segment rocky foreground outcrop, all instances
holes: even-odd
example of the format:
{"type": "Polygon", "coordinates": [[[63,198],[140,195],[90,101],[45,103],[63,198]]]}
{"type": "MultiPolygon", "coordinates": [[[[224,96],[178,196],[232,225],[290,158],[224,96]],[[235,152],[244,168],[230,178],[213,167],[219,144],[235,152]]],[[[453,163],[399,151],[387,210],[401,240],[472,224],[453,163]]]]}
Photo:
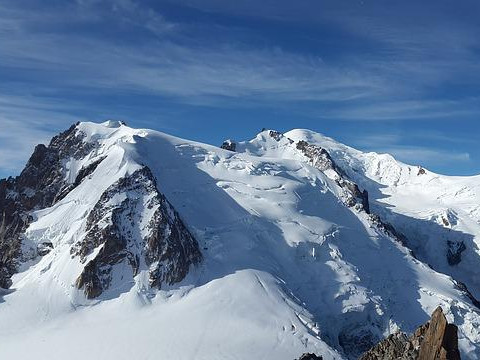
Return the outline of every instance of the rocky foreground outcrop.
{"type": "MultiPolygon", "coordinates": [[[[361,356],[359,360],[460,360],[460,355],[458,345],[457,326],[453,324],[448,323],[441,307],[438,307],[433,313],[429,322],[422,325],[409,337],[404,332],[398,332],[389,336],[361,356]]],[[[322,356],[305,352],[298,360],[321,360],[322,356]]]]}
{"type": "Polygon", "coordinates": [[[459,360],[460,358],[458,347],[457,326],[453,324],[448,323],[441,307],[438,307],[434,312],[429,322],[419,327],[411,337],[401,332],[391,335],[361,356],[360,360],[425,360],[459,360]]]}

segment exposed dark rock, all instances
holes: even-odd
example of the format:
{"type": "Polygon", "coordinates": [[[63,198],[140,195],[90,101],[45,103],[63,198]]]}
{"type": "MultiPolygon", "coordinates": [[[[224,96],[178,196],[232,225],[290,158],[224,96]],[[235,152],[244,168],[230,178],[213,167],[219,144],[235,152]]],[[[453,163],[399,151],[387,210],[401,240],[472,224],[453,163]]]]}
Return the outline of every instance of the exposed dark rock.
{"type": "Polygon", "coordinates": [[[466,247],[463,241],[457,242],[448,240],[447,243],[447,260],[449,264],[449,265],[453,266],[459,264],[461,261],[461,253],[466,250],[466,247]]]}
{"type": "Polygon", "coordinates": [[[420,167],[419,168],[419,172],[418,170],[417,176],[424,175],[426,174],[426,170],[424,168],[420,167]]]}
{"type": "Polygon", "coordinates": [[[53,244],[50,242],[41,242],[43,243],[39,244],[38,243],[37,250],[38,255],[43,256],[47,255],[53,248],[53,244]]]}
{"type": "Polygon", "coordinates": [[[356,206],[364,210],[368,215],[370,212],[370,208],[369,203],[368,194],[367,190],[361,191],[357,184],[350,180],[340,177],[342,178],[337,179],[337,183],[344,191],[345,195],[345,202],[347,206],[352,207],[356,206]]]}
{"type": "Polygon", "coordinates": [[[41,209],[53,205],[64,188],[68,186],[65,176],[64,160],[71,158],[80,159],[88,154],[96,145],[83,141],[84,135],[73,125],[69,129],[53,138],[48,146],[42,145],[37,145],[32,155],[20,175],[15,178],[0,179],[0,286],[4,288],[11,286],[10,278],[16,271],[18,263],[22,261],[22,254],[21,250],[22,236],[31,219],[30,212],[36,209],[41,209]]]}
{"type": "Polygon", "coordinates": [[[389,335],[386,339],[381,342],[366,353],[360,358],[361,360],[392,359],[414,359],[416,350],[412,343],[411,345],[406,334],[400,332],[393,334],[389,335]]]}
{"type": "MultiPolygon", "coordinates": [[[[370,214],[369,218],[371,224],[384,233],[393,238],[400,243],[405,246],[408,247],[407,240],[406,236],[399,232],[389,223],[384,221],[376,214],[370,214]]],[[[413,252],[410,253],[413,255],[413,252]]]]}
{"type": "Polygon", "coordinates": [[[371,225],[397,241],[407,248],[412,256],[415,257],[414,252],[408,248],[408,240],[403,234],[398,231],[389,223],[381,219],[379,215],[371,213],[368,191],[364,190],[362,191],[358,185],[348,177],[344,170],[338,166],[328,152],[320,146],[310,144],[302,140],[296,144],[297,149],[301,151],[311,161],[313,166],[322,171],[333,170],[336,174],[336,182],[338,186],[343,189],[343,201],[346,206],[354,208],[361,211],[365,211],[369,216],[369,220],[371,225]]]}
{"type": "Polygon", "coordinates": [[[55,202],[59,201],[64,198],[67,194],[75,188],[80,185],[83,180],[94,172],[98,166],[106,157],[100,157],[100,158],[85,166],[80,169],[77,175],[73,184],[69,184],[63,188],[59,194],[55,197],[55,202]]]}
{"type": "Polygon", "coordinates": [[[323,360],[323,357],[321,356],[317,356],[316,354],[310,353],[306,353],[302,355],[298,360],[323,360]]]}
{"type": "Polygon", "coordinates": [[[81,261],[85,262],[94,249],[100,246],[99,252],[89,261],[76,281],[76,287],[83,288],[87,298],[95,298],[111,286],[113,266],[121,263],[130,265],[133,277],[137,274],[143,262],[148,267],[151,286],[160,288],[164,284],[171,285],[180,281],[186,276],[191,265],[199,263],[202,257],[196,241],[184,225],[177,213],[166,199],[157,189],[155,179],[147,166],[121,179],[106,190],[88,217],[85,238],[71,248],[72,255],[80,257],[81,261]],[[141,210],[145,208],[153,210],[147,215],[141,210]],[[117,200],[119,194],[123,194],[123,200],[117,200]]]}
{"type": "Polygon", "coordinates": [[[341,168],[339,168],[326,150],[320,146],[309,144],[308,142],[301,140],[296,144],[296,148],[302,152],[307,158],[309,158],[313,166],[323,172],[327,170],[333,170],[337,175],[336,182],[343,190],[343,199],[345,204],[349,207],[355,207],[366,212],[368,214],[370,213],[370,209],[368,196],[368,192],[365,190],[361,191],[357,184],[350,180],[341,168]]]}
{"type": "Polygon", "coordinates": [[[455,281],[455,286],[461,291],[469,298],[473,305],[480,309],[480,301],[477,300],[469,290],[465,284],[459,281],[455,281]]]}
{"type": "Polygon", "coordinates": [[[270,130],[269,132],[269,136],[276,140],[276,141],[280,141],[282,139],[284,135],[283,134],[279,132],[274,130],[270,130]]]}
{"type": "Polygon", "coordinates": [[[360,357],[360,360],[388,360],[392,359],[403,360],[460,360],[460,354],[458,348],[457,326],[448,323],[440,306],[434,312],[429,322],[419,327],[411,337],[401,332],[389,335],[389,336],[360,357]]]}
{"type": "Polygon", "coordinates": [[[324,149],[318,146],[309,144],[308,142],[301,140],[296,144],[296,148],[302,152],[305,156],[311,160],[313,166],[318,169],[322,171],[329,169],[333,169],[338,172],[343,174],[343,171],[339,171],[339,170],[331,157],[328,152],[324,149]]]}
{"type": "Polygon", "coordinates": [[[236,150],[236,144],[233,140],[229,139],[227,139],[222,143],[221,148],[227,150],[235,152],[236,150]]]}

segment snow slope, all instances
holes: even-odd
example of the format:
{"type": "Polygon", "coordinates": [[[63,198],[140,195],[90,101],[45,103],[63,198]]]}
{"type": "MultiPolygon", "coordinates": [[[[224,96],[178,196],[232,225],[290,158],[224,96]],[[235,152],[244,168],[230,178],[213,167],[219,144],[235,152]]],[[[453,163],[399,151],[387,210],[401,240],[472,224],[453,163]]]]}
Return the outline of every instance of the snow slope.
{"type": "MultiPolygon", "coordinates": [[[[437,272],[416,258],[401,244],[372,225],[366,213],[344,205],[334,173],[314,168],[290,139],[316,142],[327,148],[348,174],[373,194],[387,188],[374,187],[375,181],[394,181],[395,175],[388,169],[380,170],[378,179],[373,176],[374,159],[367,163],[369,157],[314,133],[297,130],[280,137],[264,131],[251,141],[238,144],[236,152],[177,138],[151,130],[133,129],[115,121],[101,124],[81,123],[76,128],[86,135],[85,140],[100,145],[90,159],[107,156],[89,177],[52,207],[37,211],[25,235],[24,246],[29,248],[48,239],[55,248],[44,257],[32,259],[13,279],[12,289],[0,295],[0,358],[77,359],[91,358],[118,359],[293,359],[305,352],[315,352],[327,359],[355,358],[362,351],[398,328],[411,333],[440,304],[450,321],[459,325],[459,337],[462,354],[471,359],[480,359],[480,321],[477,310],[449,276],[437,272]],[[200,245],[204,260],[180,283],[157,290],[150,288],[145,269],[135,275],[131,282],[127,267],[116,269],[112,287],[95,300],[89,300],[74,285],[82,267],[80,260],[71,257],[71,249],[84,235],[87,217],[106,189],[121,178],[143,167],[148,166],[156,178],[158,189],[174,207],[200,245]]],[[[73,160],[66,164],[66,175],[72,182],[83,165],[73,160]]],[[[376,197],[379,210],[384,207],[376,197]]]]}
{"type": "Polygon", "coordinates": [[[464,283],[476,298],[480,298],[480,176],[461,177],[438,175],[419,166],[406,165],[396,160],[389,154],[364,153],[334,141],[334,140],[308,130],[292,130],[285,135],[296,141],[305,140],[325,148],[348,175],[369,192],[374,211],[408,237],[408,245],[420,259],[442,273],[447,274],[464,283]],[[448,261],[447,252],[459,249],[461,260],[453,258],[448,261]]]}

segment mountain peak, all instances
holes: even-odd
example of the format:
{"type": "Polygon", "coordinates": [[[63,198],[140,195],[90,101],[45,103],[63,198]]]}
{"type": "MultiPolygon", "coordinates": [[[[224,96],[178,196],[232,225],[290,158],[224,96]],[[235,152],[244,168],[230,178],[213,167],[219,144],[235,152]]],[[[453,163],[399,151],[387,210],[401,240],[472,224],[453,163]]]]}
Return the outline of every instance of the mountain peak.
{"type": "MultiPolygon", "coordinates": [[[[174,359],[213,358],[219,354],[238,354],[242,358],[260,358],[268,354],[273,358],[291,360],[303,353],[318,354],[325,360],[357,358],[385,336],[398,330],[411,333],[440,305],[449,319],[462,319],[458,327],[460,352],[470,358],[480,357],[480,322],[475,308],[479,294],[476,237],[480,233],[478,179],[441,178],[429,172],[419,175],[419,169],[365,154],[308,130],[293,130],[284,134],[268,129],[249,141],[236,142],[235,152],[171,136],[156,131],[130,128],[120,124],[79,123],[53,138],[48,146],[39,146],[19,177],[0,181],[0,287],[9,289],[0,291],[0,356],[26,358],[25,340],[36,348],[39,358],[49,357],[52,343],[64,344],[62,349],[74,348],[78,338],[86,339],[89,355],[115,358],[132,350],[131,332],[135,333],[135,357],[146,358],[160,353],[174,359]]],[[[85,354],[68,352],[68,356],[79,360],[85,354]]]]}
{"type": "Polygon", "coordinates": [[[124,121],[114,120],[108,120],[102,123],[101,124],[101,125],[109,128],[118,128],[122,126],[127,126],[127,125],[124,121]]]}

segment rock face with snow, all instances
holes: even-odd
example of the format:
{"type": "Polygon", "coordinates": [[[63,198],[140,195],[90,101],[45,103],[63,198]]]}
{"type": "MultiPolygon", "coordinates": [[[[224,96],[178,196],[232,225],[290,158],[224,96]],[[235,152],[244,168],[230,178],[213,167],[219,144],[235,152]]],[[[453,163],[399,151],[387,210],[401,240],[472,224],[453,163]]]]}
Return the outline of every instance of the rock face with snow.
{"type": "Polygon", "coordinates": [[[87,218],[85,237],[71,248],[72,255],[79,256],[86,266],[76,281],[76,287],[84,289],[87,298],[95,298],[111,285],[112,274],[117,264],[126,263],[131,267],[132,277],[136,276],[142,266],[148,266],[150,286],[161,288],[162,283],[171,285],[180,281],[186,276],[191,265],[200,263],[201,255],[197,243],[185,226],[172,206],[158,190],[154,177],[148,167],[144,167],[112,184],[103,194],[87,218]],[[100,247],[100,249],[92,259],[89,255],[100,247]]]}
{"type": "MultiPolygon", "coordinates": [[[[11,285],[10,277],[16,272],[19,261],[26,261],[37,254],[22,253],[22,235],[32,219],[30,215],[31,211],[48,207],[54,204],[62,195],[69,186],[65,180],[65,174],[64,163],[70,158],[80,159],[90,153],[95,145],[91,143],[83,143],[82,134],[76,131],[76,127],[72,125],[70,129],[53,138],[48,146],[38,145],[21,174],[15,178],[0,179],[0,213],[2,218],[0,229],[0,287],[7,288],[11,285]]],[[[39,245],[39,254],[44,255],[52,244],[47,242],[39,245]]],[[[81,182],[80,178],[75,182],[81,182]]]]}
{"type": "Polygon", "coordinates": [[[233,140],[229,139],[227,139],[222,143],[221,148],[226,150],[235,152],[236,150],[236,144],[233,140]]]}
{"type": "MultiPolygon", "coordinates": [[[[87,298],[95,298],[110,286],[115,266],[123,263],[130,265],[132,278],[137,275],[141,267],[148,267],[150,285],[160,288],[163,283],[169,285],[179,282],[186,276],[191,265],[197,265],[202,259],[197,243],[185,226],[174,208],[158,190],[155,179],[149,168],[145,166],[126,175],[106,189],[86,219],[85,236],[71,247],[70,253],[74,257],[79,257],[84,266],[75,283],[77,287],[83,289],[87,298]]],[[[49,146],[38,145],[20,176],[0,181],[0,210],[3,216],[0,232],[0,286],[7,289],[12,284],[10,279],[21,263],[49,253],[54,245],[50,242],[39,242],[34,250],[22,251],[22,237],[32,219],[32,211],[49,207],[65,197],[87,177],[93,174],[97,167],[105,160],[107,156],[95,156],[100,146],[95,140],[85,141],[86,135],[77,128],[78,124],[52,139],[49,146]],[[66,165],[70,160],[78,161],[93,158],[78,170],[72,182],[67,180],[68,169],[66,165]]]]}
{"type": "Polygon", "coordinates": [[[336,183],[342,188],[344,200],[347,206],[352,207],[356,207],[363,210],[367,213],[371,212],[369,208],[368,192],[365,190],[361,191],[357,184],[348,179],[345,174],[335,163],[329,154],[326,150],[318,146],[310,144],[303,140],[301,140],[296,144],[296,148],[302,152],[311,162],[314,167],[324,172],[327,171],[333,171],[336,175],[336,183]]]}
{"type": "MultiPolygon", "coordinates": [[[[297,129],[284,134],[266,129],[250,140],[217,147],[182,139],[151,130],[131,128],[120,122],[110,121],[102,124],[80,123],[54,138],[48,146],[38,146],[20,177],[0,181],[0,358],[32,358],[32,348],[37,358],[80,360],[100,356],[105,359],[155,358],[223,360],[229,353],[240,359],[270,358],[292,360],[302,354],[320,354],[324,360],[355,359],[390,334],[411,333],[440,305],[447,320],[458,324],[458,348],[464,358],[480,359],[480,323],[476,298],[479,293],[477,247],[480,210],[476,197],[479,178],[444,178],[397,162],[389,156],[362,153],[313,132],[297,129]],[[79,337],[90,346],[78,348],[79,337]]],[[[394,335],[393,342],[404,342],[405,338],[394,335]]]]}
{"type": "Polygon", "coordinates": [[[364,153],[337,142],[332,139],[307,130],[293,130],[285,135],[297,141],[306,141],[325,149],[339,168],[346,173],[348,177],[369,193],[369,200],[371,210],[381,222],[391,225],[400,236],[404,245],[409,248],[416,257],[436,270],[451,276],[468,287],[473,297],[480,298],[480,282],[476,269],[480,264],[480,205],[480,176],[462,177],[452,177],[435,174],[422,167],[403,164],[387,154],[364,153]]]}

